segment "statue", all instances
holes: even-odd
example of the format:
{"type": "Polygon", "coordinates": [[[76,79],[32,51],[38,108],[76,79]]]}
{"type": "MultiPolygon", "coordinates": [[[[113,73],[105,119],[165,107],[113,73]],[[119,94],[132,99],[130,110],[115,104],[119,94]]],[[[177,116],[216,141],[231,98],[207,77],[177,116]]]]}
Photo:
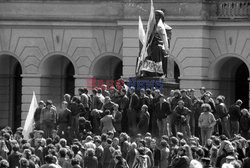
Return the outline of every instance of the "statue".
{"type": "Polygon", "coordinates": [[[167,75],[167,68],[169,53],[169,49],[171,37],[171,32],[172,28],[165,23],[164,12],[161,10],[156,10],[155,13],[155,23],[154,28],[147,43],[147,55],[143,61],[142,59],[141,68],[141,72],[140,76],[147,77],[166,77],[167,75]]]}

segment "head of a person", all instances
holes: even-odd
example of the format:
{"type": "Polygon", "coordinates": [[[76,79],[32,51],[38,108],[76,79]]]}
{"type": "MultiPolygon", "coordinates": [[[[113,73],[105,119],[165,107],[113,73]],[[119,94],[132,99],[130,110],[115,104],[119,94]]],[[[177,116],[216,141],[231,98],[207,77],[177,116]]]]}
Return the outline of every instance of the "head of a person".
{"type": "Polygon", "coordinates": [[[184,106],[184,101],[183,100],[179,100],[178,102],[178,106],[181,108],[185,107],[184,106]]]}
{"type": "Polygon", "coordinates": [[[62,109],[66,109],[68,105],[68,102],[67,101],[63,101],[62,104],[62,109]]]}
{"type": "Polygon", "coordinates": [[[32,154],[31,150],[29,149],[25,149],[23,153],[24,153],[25,158],[29,159],[32,154]]]}
{"type": "Polygon", "coordinates": [[[201,87],[200,90],[201,95],[202,95],[207,91],[205,87],[201,87]]]}
{"type": "Polygon", "coordinates": [[[205,104],[202,104],[201,108],[203,112],[211,112],[211,106],[207,103],[203,103],[205,104]]]}
{"type": "Polygon", "coordinates": [[[242,115],[248,115],[249,111],[248,113],[248,110],[245,108],[241,110],[242,115]]]}
{"type": "Polygon", "coordinates": [[[67,149],[65,148],[61,148],[59,151],[59,155],[61,158],[65,158],[67,154],[67,149]]]}
{"type": "Polygon", "coordinates": [[[84,89],[83,88],[79,88],[78,91],[79,96],[80,95],[84,93],[84,89]]]}
{"type": "Polygon", "coordinates": [[[72,97],[68,94],[65,94],[64,97],[64,101],[69,102],[70,102],[71,98],[72,97]]]}
{"type": "Polygon", "coordinates": [[[94,149],[90,148],[88,148],[87,151],[87,156],[92,157],[96,154],[95,153],[94,149]]]}
{"type": "Polygon", "coordinates": [[[104,103],[109,103],[111,100],[112,99],[108,96],[106,96],[104,101],[106,102],[104,103]]]}
{"type": "Polygon", "coordinates": [[[122,97],[123,96],[127,94],[127,92],[125,88],[123,88],[120,93],[121,93],[122,97]]]}
{"type": "Polygon", "coordinates": [[[143,88],[141,89],[140,90],[140,96],[143,96],[145,93],[145,89],[143,88]]]}
{"type": "Polygon", "coordinates": [[[134,87],[130,87],[129,92],[131,94],[133,94],[135,92],[135,88],[134,87]]]}
{"type": "Polygon", "coordinates": [[[177,97],[181,97],[180,89],[179,91],[178,89],[174,91],[174,97],[179,98],[177,97]]]}
{"type": "Polygon", "coordinates": [[[141,108],[141,111],[144,112],[148,111],[148,106],[144,104],[141,108]]]}
{"type": "Polygon", "coordinates": [[[28,168],[29,166],[29,161],[25,158],[21,158],[19,161],[20,167],[23,168],[28,168]]]}
{"type": "Polygon", "coordinates": [[[0,167],[3,168],[9,168],[9,162],[6,160],[4,159],[0,161],[0,167]]]}
{"type": "Polygon", "coordinates": [[[118,110],[119,106],[118,104],[114,104],[113,108],[116,112],[118,110]]]}
{"type": "Polygon", "coordinates": [[[243,104],[242,100],[238,99],[235,104],[239,106],[241,106],[243,104]]]}
{"type": "Polygon", "coordinates": [[[182,97],[186,97],[187,95],[187,90],[185,89],[183,89],[179,92],[181,92],[181,95],[182,97]]]}
{"type": "Polygon", "coordinates": [[[44,108],[45,106],[45,104],[43,100],[41,100],[40,102],[39,100],[38,106],[39,104],[39,108],[44,108]]]}
{"type": "Polygon", "coordinates": [[[168,144],[166,140],[161,140],[160,144],[162,148],[167,148],[168,146],[168,144]]]}
{"type": "Polygon", "coordinates": [[[163,23],[164,21],[164,12],[161,10],[155,10],[155,15],[156,23],[161,19],[163,23]]]}
{"type": "Polygon", "coordinates": [[[67,140],[63,138],[61,140],[60,138],[59,145],[60,143],[61,147],[65,148],[63,147],[66,147],[67,143],[67,140]]]}
{"type": "Polygon", "coordinates": [[[119,140],[116,136],[113,140],[113,144],[114,146],[118,146],[119,144],[119,140]]]}
{"type": "Polygon", "coordinates": [[[160,97],[161,93],[159,89],[156,89],[154,92],[154,94],[156,98],[160,97]]]}
{"type": "Polygon", "coordinates": [[[203,167],[202,163],[198,161],[193,159],[194,160],[191,160],[189,168],[203,168],[203,167]]]}
{"type": "Polygon", "coordinates": [[[107,115],[110,115],[110,110],[105,110],[104,113],[105,117],[107,115]]]}
{"type": "Polygon", "coordinates": [[[216,98],[216,102],[217,104],[224,103],[224,98],[225,100],[224,96],[220,95],[216,98]]]}
{"type": "Polygon", "coordinates": [[[80,163],[79,159],[75,158],[74,157],[71,161],[71,165],[74,166],[81,164],[80,163]]]}
{"type": "Polygon", "coordinates": [[[49,110],[51,108],[53,104],[52,100],[47,100],[46,102],[46,106],[49,110]]]}

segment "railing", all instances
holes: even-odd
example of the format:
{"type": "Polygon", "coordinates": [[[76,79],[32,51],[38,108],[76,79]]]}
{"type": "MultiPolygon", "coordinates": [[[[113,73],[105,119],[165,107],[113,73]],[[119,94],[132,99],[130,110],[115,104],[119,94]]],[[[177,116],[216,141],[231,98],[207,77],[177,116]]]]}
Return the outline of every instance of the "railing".
{"type": "Polygon", "coordinates": [[[232,19],[237,18],[248,18],[249,13],[250,9],[250,1],[223,1],[218,3],[218,18],[228,18],[232,19]]]}

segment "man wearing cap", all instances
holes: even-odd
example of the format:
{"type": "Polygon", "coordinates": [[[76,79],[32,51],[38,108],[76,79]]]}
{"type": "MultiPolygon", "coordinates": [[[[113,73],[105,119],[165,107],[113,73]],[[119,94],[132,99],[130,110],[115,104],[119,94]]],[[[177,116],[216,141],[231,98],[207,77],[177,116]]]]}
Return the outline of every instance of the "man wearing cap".
{"type": "Polygon", "coordinates": [[[47,100],[46,105],[46,107],[42,109],[41,114],[41,116],[40,120],[42,125],[42,129],[44,132],[46,138],[49,137],[51,137],[52,133],[52,130],[55,129],[56,124],[57,114],[56,110],[53,106],[53,104],[51,100],[47,100]]]}
{"type": "Polygon", "coordinates": [[[34,115],[35,129],[39,130],[40,129],[41,129],[40,117],[42,109],[46,106],[45,105],[44,101],[41,100],[38,104],[39,105],[36,109],[34,115]]]}

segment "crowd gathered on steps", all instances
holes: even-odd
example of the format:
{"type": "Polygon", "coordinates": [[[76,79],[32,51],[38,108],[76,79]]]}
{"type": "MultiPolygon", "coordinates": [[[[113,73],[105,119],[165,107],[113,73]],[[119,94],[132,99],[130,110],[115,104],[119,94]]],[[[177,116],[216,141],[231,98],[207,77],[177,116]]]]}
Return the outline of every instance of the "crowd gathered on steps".
{"type": "Polygon", "coordinates": [[[118,89],[112,87],[107,90],[105,84],[101,87],[93,90],[90,96],[86,88],[78,89],[79,95],[72,98],[69,94],[65,94],[60,108],[54,106],[50,99],[45,102],[41,100],[34,114],[34,130],[28,139],[23,138],[21,127],[14,131],[9,127],[2,129],[0,136],[0,167],[40,167],[45,168],[49,167],[68,168],[78,167],[89,168],[201,168],[250,168],[250,112],[241,106],[244,102],[238,100],[228,108],[224,103],[225,97],[219,94],[214,101],[211,92],[202,87],[200,89],[201,97],[196,97],[194,89],[171,90],[169,98],[157,89],[141,89],[137,91],[134,87],[118,89]]]}

